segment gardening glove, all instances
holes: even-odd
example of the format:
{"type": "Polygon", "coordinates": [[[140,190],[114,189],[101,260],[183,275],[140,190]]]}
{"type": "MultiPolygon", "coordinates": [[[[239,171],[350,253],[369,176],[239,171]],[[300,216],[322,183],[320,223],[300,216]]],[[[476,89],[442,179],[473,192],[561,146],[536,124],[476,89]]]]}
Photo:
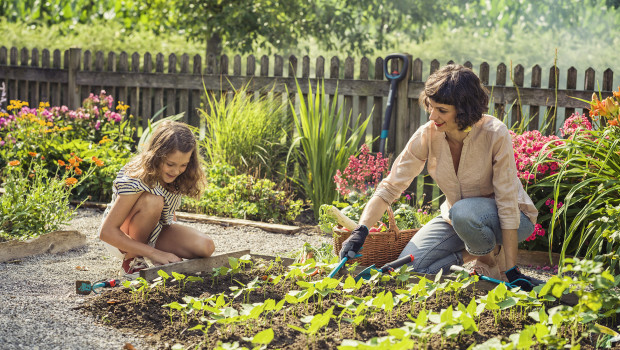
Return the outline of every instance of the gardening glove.
{"type": "Polygon", "coordinates": [[[506,276],[511,284],[519,287],[523,290],[528,292],[532,290],[534,287],[544,283],[543,281],[522,274],[518,267],[516,265],[505,272],[506,276]]]}
{"type": "Polygon", "coordinates": [[[339,254],[341,260],[348,256],[350,258],[354,258],[362,247],[369,233],[369,229],[364,225],[358,225],[352,232],[349,238],[348,238],[343,242],[342,247],[339,254]]]}

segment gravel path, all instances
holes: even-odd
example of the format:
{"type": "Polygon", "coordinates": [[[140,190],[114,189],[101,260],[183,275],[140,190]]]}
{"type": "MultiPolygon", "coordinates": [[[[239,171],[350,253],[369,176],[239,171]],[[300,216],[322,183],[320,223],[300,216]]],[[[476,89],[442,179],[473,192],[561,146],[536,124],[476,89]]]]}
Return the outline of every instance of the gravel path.
{"type": "MultiPolygon", "coordinates": [[[[76,216],[66,228],[80,231],[87,236],[87,246],[61,254],[48,254],[26,258],[14,263],[0,263],[0,315],[0,348],[7,350],[16,349],[121,349],[128,342],[138,349],[147,349],[146,345],[139,337],[97,324],[93,317],[86,315],[77,309],[88,296],[75,294],[75,280],[88,280],[92,282],[117,276],[120,269],[120,260],[110,257],[97,236],[97,232],[103,212],[96,209],[79,209],[76,216]],[[85,271],[77,270],[75,266],[84,266],[89,270],[85,271]]],[[[321,246],[322,242],[331,243],[331,238],[309,230],[293,235],[277,234],[250,227],[224,227],[217,224],[184,223],[210,235],[216,244],[216,254],[246,249],[250,249],[252,253],[284,256],[288,253],[300,249],[306,241],[313,246],[321,246]]]]}

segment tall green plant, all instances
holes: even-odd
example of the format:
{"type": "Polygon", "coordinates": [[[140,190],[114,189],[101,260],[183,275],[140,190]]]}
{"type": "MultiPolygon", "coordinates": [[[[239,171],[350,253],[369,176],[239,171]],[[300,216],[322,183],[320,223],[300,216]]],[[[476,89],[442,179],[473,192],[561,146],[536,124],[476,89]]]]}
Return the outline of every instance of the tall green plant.
{"type": "MultiPolygon", "coordinates": [[[[560,267],[567,253],[583,256],[588,259],[610,259],[606,262],[617,260],[620,253],[620,237],[616,237],[620,228],[617,219],[613,228],[608,223],[601,225],[598,219],[607,215],[609,210],[620,205],[620,154],[619,150],[620,138],[620,128],[612,126],[599,130],[584,130],[565,140],[563,144],[549,144],[550,151],[558,158],[563,160],[559,172],[542,179],[530,187],[552,190],[554,205],[549,234],[550,246],[554,239],[560,239],[562,243],[560,267]],[[566,228],[563,237],[554,237],[558,232],[553,229],[560,223],[566,228]],[[564,204],[559,207],[560,201],[564,204]]],[[[541,152],[535,167],[547,161],[547,152],[541,152]]]]}
{"type": "MultiPolygon", "coordinates": [[[[362,122],[361,114],[352,119],[352,111],[346,116],[341,107],[337,108],[338,90],[334,92],[333,103],[329,103],[328,95],[326,95],[324,83],[317,83],[316,92],[312,93],[312,86],[309,82],[307,101],[301,97],[299,111],[296,111],[294,103],[290,102],[295,126],[298,134],[290,148],[289,155],[293,154],[299,165],[299,175],[294,181],[300,185],[306,197],[311,200],[315,217],[318,220],[319,209],[322,204],[331,204],[337,196],[336,186],[333,180],[336,170],[343,169],[347,166],[349,157],[356,154],[359,144],[364,141],[366,128],[370,118],[362,122]]],[[[297,96],[305,96],[299,84],[296,80],[297,96]]]]}
{"type": "Polygon", "coordinates": [[[254,98],[254,93],[248,90],[248,84],[239,89],[235,89],[232,95],[224,94],[218,98],[213,94],[206,93],[209,110],[199,110],[206,123],[206,136],[201,143],[207,157],[207,162],[212,164],[225,163],[233,166],[242,172],[257,175],[272,178],[278,174],[283,172],[284,158],[290,142],[288,135],[292,127],[291,121],[286,115],[286,104],[273,97],[273,93],[261,94],[259,98],[254,98]]]}

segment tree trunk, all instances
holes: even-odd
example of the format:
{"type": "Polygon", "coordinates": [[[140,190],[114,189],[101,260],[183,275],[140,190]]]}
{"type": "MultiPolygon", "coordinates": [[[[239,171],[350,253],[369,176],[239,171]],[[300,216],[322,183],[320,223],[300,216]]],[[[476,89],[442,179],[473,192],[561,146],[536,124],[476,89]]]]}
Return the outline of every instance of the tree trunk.
{"type": "Polygon", "coordinates": [[[222,39],[218,33],[214,33],[207,41],[206,56],[207,70],[207,74],[214,74],[219,73],[219,68],[220,57],[222,53],[222,39]],[[212,71],[208,70],[212,69],[212,71]]]}

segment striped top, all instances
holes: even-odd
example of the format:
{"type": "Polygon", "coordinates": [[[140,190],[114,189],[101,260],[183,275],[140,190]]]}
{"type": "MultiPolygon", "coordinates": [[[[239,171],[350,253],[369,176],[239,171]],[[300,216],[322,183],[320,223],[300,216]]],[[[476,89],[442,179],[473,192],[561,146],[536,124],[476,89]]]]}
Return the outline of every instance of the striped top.
{"type": "MultiPolygon", "coordinates": [[[[161,225],[169,225],[173,223],[174,214],[181,204],[181,194],[169,192],[158,183],[152,188],[146,185],[145,183],[138,179],[130,177],[124,174],[124,167],[122,167],[113,183],[113,192],[111,201],[106,209],[104,213],[104,218],[108,214],[119,195],[128,195],[146,192],[164,197],[164,205],[158,227],[161,225]]],[[[153,232],[150,238],[156,238],[152,235],[160,233],[153,232]]]]}

